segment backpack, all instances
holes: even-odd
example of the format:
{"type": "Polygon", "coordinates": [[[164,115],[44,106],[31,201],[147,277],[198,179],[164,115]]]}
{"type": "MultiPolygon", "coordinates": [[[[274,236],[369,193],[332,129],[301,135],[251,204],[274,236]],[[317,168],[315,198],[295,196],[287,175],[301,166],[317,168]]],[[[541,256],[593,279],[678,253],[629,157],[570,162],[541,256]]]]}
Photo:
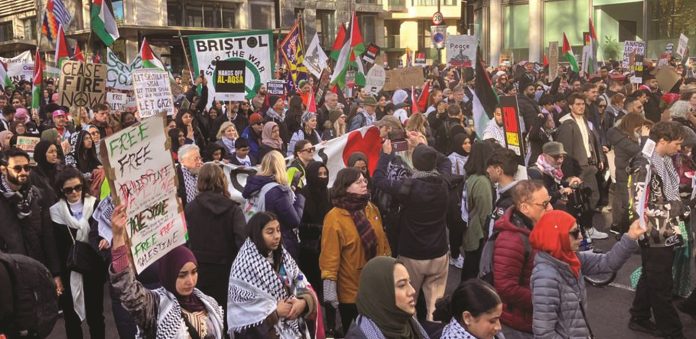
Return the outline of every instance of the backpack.
{"type": "Polygon", "coordinates": [[[465,230],[468,223],[468,209],[466,181],[464,176],[456,175],[452,175],[448,180],[449,196],[450,198],[448,202],[447,217],[447,222],[451,229],[457,225],[462,225],[463,230],[465,230]]]}
{"type": "Polygon", "coordinates": [[[250,196],[249,198],[244,200],[243,213],[247,222],[253,217],[256,213],[265,211],[265,195],[273,188],[280,185],[275,182],[269,182],[262,187],[257,193],[250,196]]]}
{"type": "Polygon", "coordinates": [[[44,338],[50,334],[58,318],[58,300],[54,280],[48,269],[40,262],[30,257],[18,254],[11,254],[0,252],[0,265],[4,265],[10,277],[14,305],[11,330],[19,334],[28,331],[29,336],[44,338]]]}
{"type": "MultiPolygon", "coordinates": [[[[482,249],[479,267],[479,279],[483,280],[494,286],[493,268],[494,262],[494,256],[495,242],[501,231],[497,230],[494,230],[490,237],[486,241],[482,249]]],[[[528,237],[521,233],[518,233],[523,243],[525,251],[524,252],[524,263],[527,264],[529,256],[531,252],[531,248],[528,237]]]]}

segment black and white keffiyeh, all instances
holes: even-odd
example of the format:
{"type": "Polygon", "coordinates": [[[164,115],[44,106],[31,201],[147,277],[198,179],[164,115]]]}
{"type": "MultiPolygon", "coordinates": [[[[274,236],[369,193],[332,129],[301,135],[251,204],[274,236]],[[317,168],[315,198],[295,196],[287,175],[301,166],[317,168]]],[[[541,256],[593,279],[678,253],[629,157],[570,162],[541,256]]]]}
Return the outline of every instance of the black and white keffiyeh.
{"type": "Polygon", "coordinates": [[[442,334],[441,339],[476,339],[476,337],[467,332],[456,319],[453,318],[444,328],[442,334]]]}
{"type": "MultiPolygon", "coordinates": [[[[182,309],[175,296],[164,288],[159,288],[152,291],[157,297],[159,301],[158,306],[158,313],[156,333],[156,339],[163,339],[189,337],[186,325],[182,317],[182,309]]],[[[208,329],[210,335],[215,338],[222,338],[223,334],[218,332],[218,330],[222,331],[223,327],[223,310],[214,299],[206,295],[196,288],[193,292],[206,307],[208,318],[214,326],[208,329]]],[[[142,338],[149,337],[148,333],[143,333],[140,328],[136,338],[142,338]]]]}
{"type": "Polygon", "coordinates": [[[2,179],[0,181],[0,192],[9,202],[14,209],[18,218],[21,220],[31,215],[31,205],[34,194],[31,189],[32,186],[27,184],[21,187],[19,191],[15,191],[11,189],[9,184],[5,175],[0,175],[2,179]]]}
{"type": "Polygon", "coordinates": [[[183,176],[186,195],[186,203],[193,201],[198,194],[197,181],[197,176],[191,172],[186,168],[182,166],[181,168],[183,176]]]}
{"type": "MultiPolygon", "coordinates": [[[[230,331],[239,332],[259,325],[272,313],[276,310],[278,300],[291,297],[289,290],[285,288],[280,276],[275,272],[268,259],[263,257],[253,242],[248,238],[240,250],[232,266],[229,280],[227,314],[228,326],[230,331]]],[[[302,338],[298,320],[281,319],[274,327],[281,338],[302,338]]],[[[294,285],[300,271],[297,265],[287,251],[283,248],[282,264],[289,280],[294,285]]]]}
{"type": "Polygon", "coordinates": [[[662,183],[663,193],[667,201],[680,201],[679,192],[679,179],[677,171],[675,168],[671,157],[667,156],[660,156],[656,153],[653,153],[651,160],[652,165],[656,173],[655,174],[661,179],[662,183]]]}

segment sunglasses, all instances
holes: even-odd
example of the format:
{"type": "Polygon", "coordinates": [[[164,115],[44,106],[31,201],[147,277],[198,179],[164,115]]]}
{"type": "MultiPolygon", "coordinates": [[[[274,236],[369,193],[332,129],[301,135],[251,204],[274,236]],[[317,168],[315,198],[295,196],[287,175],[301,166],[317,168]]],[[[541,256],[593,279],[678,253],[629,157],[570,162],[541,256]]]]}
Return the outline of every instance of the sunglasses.
{"type": "Polygon", "coordinates": [[[576,227],[572,230],[569,231],[569,235],[573,237],[574,239],[578,239],[580,235],[581,231],[580,229],[576,227]]]}
{"type": "Polygon", "coordinates": [[[301,150],[300,152],[307,152],[311,153],[315,152],[316,148],[315,147],[311,147],[311,148],[301,150]]]}
{"type": "Polygon", "coordinates": [[[11,167],[15,173],[21,173],[21,171],[28,172],[26,173],[30,172],[31,168],[30,165],[18,165],[11,167]]]}
{"type": "Polygon", "coordinates": [[[78,193],[83,191],[82,190],[83,186],[80,184],[77,185],[72,187],[63,187],[63,192],[66,194],[71,194],[74,192],[78,193]]]}
{"type": "Polygon", "coordinates": [[[256,122],[258,123],[254,123],[253,125],[263,125],[263,122],[256,122]]]}

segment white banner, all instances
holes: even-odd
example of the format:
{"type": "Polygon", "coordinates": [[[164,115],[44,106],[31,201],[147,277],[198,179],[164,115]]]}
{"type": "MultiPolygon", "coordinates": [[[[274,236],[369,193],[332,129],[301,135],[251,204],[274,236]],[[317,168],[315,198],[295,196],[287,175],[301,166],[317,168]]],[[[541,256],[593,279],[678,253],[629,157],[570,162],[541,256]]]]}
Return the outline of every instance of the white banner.
{"type": "Polygon", "coordinates": [[[470,67],[474,68],[475,65],[476,53],[478,42],[476,37],[472,35],[447,35],[445,46],[446,46],[446,63],[451,66],[460,67],[470,67]]]}
{"type": "Polygon", "coordinates": [[[130,64],[123,63],[114,52],[109,48],[107,48],[107,83],[106,87],[121,90],[129,91],[133,90],[133,87],[131,74],[134,70],[143,68],[141,56],[138,55],[130,64]]]}
{"type": "Polygon", "coordinates": [[[147,267],[174,248],[186,242],[186,228],[183,210],[178,204],[177,197],[176,171],[169,150],[166,146],[165,122],[162,115],[146,119],[135,125],[106,138],[102,146],[102,159],[106,168],[110,168],[109,179],[112,183],[112,190],[118,199],[114,204],[123,203],[127,208],[127,217],[126,230],[130,239],[132,256],[137,273],[141,272],[147,267]]]}
{"type": "Polygon", "coordinates": [[[318,34],[315,34],[308,47],[304,58],[303,63],[309,72],[310,71],[315,77],[320,78],[321,76],[321,72],[328,67],[327,60],[328,62],[328,58],[320,46],[318,34]]]}
{"type": "Polygon", "coordinates": [[[132,75],[138,109],[141,118],[145,118],[153,116],[163,112],[170,116],[175,115],[173,100],[170,85],[169,72],[155,69],[141,69],[133,72],[132,75]]]}
{"type": "Polygon", "coordinates": [[[26,51],[16,56],[11,58],[6,58],[0,57],[0,62],[4,63],[6,67],[6,71],[7,75],[14,85],[17,85],[20,81],[24,80],[32,82],[33,75],[34,63],[32,58],[32,54],[30,51],[26,51]]]}
{"type": "Polygon", "coordinates": [[[197,35],[188,37],[195,76],[202,71],[208,82],[208,102],[206,107],[210,106],[215,98],[215,90],[213,84],[213,76],[215,69],[214,60],[241,60],[245,61],[247,68],[245,80],[246,94],[247,99],[255,94],[262,85],[273,79],[273,58],[275,50],[273,44],[273,33],[269,30],[251,31],[228,33],[197,35]]]}

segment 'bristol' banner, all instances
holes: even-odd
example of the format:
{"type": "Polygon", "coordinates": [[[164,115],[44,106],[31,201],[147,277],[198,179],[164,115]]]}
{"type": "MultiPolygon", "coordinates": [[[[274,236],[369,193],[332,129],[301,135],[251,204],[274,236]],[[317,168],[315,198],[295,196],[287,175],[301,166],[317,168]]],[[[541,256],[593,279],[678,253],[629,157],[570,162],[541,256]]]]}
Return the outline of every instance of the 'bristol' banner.
{"type": "Polygon", "coordinates": [[[206,107],[209,107],[216,98],[213,78],[215,70],[215,63],[219,60],[243,60],[246,65],[245,85],[247,98],[254,96],[260,87],[272,79],[274,62],[273,57],[273,33],[269,30],[262,30],[258,31],[251,31],[227,33],[198,35],[188,37],[195,74],[198,75],[202,71],[208,82],[208,102],[206,107]]]}

